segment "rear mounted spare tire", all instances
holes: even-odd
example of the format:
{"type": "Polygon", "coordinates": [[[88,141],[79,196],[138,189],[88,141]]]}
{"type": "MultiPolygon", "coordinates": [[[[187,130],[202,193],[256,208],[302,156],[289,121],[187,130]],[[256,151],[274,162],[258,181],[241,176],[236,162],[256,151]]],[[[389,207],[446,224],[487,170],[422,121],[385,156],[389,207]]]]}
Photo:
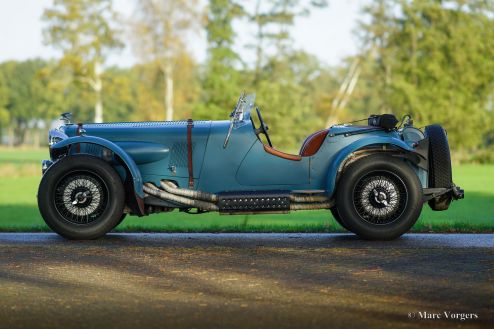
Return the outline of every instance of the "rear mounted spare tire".
{"type": "MultiPolygon", "coordinates": [[[[450,151],[446,131],[439,125],[433,125],[425,126],[425,134],[429,139],[429,187],[436,188],[450,188],[452,185],[452,172],[450,151]]],[[[442,211],[448,209],[452,199],[451,193],[447,193],[429,200],[428,204],[434,211],[442,211]]]]}

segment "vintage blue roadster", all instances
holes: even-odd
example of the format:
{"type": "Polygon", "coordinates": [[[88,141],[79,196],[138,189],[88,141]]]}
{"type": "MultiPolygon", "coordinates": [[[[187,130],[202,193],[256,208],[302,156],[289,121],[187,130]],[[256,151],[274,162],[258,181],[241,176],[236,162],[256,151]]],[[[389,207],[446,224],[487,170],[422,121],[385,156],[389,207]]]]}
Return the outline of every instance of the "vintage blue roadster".
{"type": "Polygon", "coordinates": [[[445,130],[439,125],[428,125],[423,131],[413,127],[411,116],[405,116],[400,122],[391,114],[374,115],[365,120],[365,125],[342,124],[318,131],[308,136],[298,154],[288,154],[274,148],[259,109],[254,106],[254,96],[242,94],[227,121],[181,121],[72,124],[68,112],[62,115],[62,124],[49,132],[50,159],[42,162],[43,175],[37,196],[40,211],[48,226],[68,239],[94,239],[102,236],[117,226],[127,214],[139,216],[175,210],[196,213],[214,211],[225,214],[287,213],[292,210],[328,209],[341,226],[365,239],[393,240],[408,231],[415,224],[426,201],[433,210],[446,210],[453,199],[463,198],[463,191],[452,183],[450,152],[445,130]]]}

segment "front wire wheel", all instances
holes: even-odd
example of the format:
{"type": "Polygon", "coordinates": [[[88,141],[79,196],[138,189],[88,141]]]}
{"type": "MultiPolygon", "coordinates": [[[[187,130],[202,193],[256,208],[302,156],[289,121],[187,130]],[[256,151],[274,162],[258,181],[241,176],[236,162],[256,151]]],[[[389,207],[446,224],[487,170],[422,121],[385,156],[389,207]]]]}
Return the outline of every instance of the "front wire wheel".
{"type": "Polygon", "coordinates": [[[103,236],[121,222],[125,203],[125,195],[121,177],[108,163],[99,158],[88,155],[71,155],[61,159],[54,163],[43,176],[38,191],[38,205],[42,216],[48,226],[57,233],[68,239],[94,239],[103,236]]]}
{"type": "Polygon", "coordinates": [[[93,173],[85,171],[75,171],[67,174],[59,181],[55,188],[55,196],[54,198],[55,206],[60,215],[68,222],[76,224],[88,224],[98,219],[102,214],[108,201],[108,197],[109,193],[108,188],[102,179],[93,173]]]}

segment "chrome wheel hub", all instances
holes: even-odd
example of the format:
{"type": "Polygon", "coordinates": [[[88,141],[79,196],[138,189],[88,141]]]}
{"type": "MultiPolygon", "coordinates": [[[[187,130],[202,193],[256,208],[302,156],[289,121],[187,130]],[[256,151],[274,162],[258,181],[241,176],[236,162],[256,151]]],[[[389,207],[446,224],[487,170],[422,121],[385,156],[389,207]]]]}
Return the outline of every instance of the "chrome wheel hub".
{"type": "Polygon", "coordinates": [[[364,220],[373,224],[389,224],[398,218],[401,214],[406,206],[407,194],[406,187],[399,177],[391,173],[385,172],[372,173],[365,176],[358,182],[354,191],[354,204],[358,214],[364,220]]]}
{"type": "Polygon", "coordinates": [[[372,192],[374,196],[375,200],[376,203],[381,204],[385,206],[389,206],[388,205],[387,195],[383,192],[379,192],[377,189],[373,189],[372,192]]]}
{"type": "Polygon", "coordinates": [[[64,219],[70,222],[78,224],[87,224],[96,220],[102,213],[106,207],[108,191],[101,179],[95,175],[88,173],[66,176],[57,184],[55,198],[55,206],[64,219]]]}
{"type": "Polygon", "coordinates": [[[74,201],[72,201],[72,205],[81,204],[85,202],[86,202],[87,198],[90,196],[89,192],[78,192],[75,196],[74,201]]]}

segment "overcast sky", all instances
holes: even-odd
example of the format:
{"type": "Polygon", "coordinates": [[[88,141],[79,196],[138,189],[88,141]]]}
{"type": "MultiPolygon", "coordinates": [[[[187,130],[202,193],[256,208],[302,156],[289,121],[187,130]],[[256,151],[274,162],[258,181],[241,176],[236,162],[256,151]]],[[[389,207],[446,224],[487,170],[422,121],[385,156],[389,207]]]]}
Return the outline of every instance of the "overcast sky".
{"type": "MultiPolygon", "coordinates": [[[[368,0],[330,0],[330,6],[322,10],[314,11],[310,17],[298,19],[293,30],[294,46],[305,50],[317,56],[324,62],[330,65],[337,65],[344,57],[355,53],[357,46],[353,31],[355,29],[360,9],[368,0]]],[[[20,60],[37,57],[48,58],[59,57],[60,53],[47,46],[43,45],[41,32],[43,27],[41,17],[44,8],[51,5],[52,0],[0,0],[0,62],[11,59],[20,60]]],[[[137,61],[131,49],[128,48],[111,56],[109,64],[114,65],[129,66],[137,61]]],[[[205,36],[203,35],[190,40],[191,49],[198,61],[203,61],[205,57],[205,36]]],[[[115,0],[115,8],[125,16],[131,15],[136,0],[115,0]]],[[[250,31],[243,26],[237,26],[238,32],[239,44],[245,44],[249,39],[250,31]]]]}

